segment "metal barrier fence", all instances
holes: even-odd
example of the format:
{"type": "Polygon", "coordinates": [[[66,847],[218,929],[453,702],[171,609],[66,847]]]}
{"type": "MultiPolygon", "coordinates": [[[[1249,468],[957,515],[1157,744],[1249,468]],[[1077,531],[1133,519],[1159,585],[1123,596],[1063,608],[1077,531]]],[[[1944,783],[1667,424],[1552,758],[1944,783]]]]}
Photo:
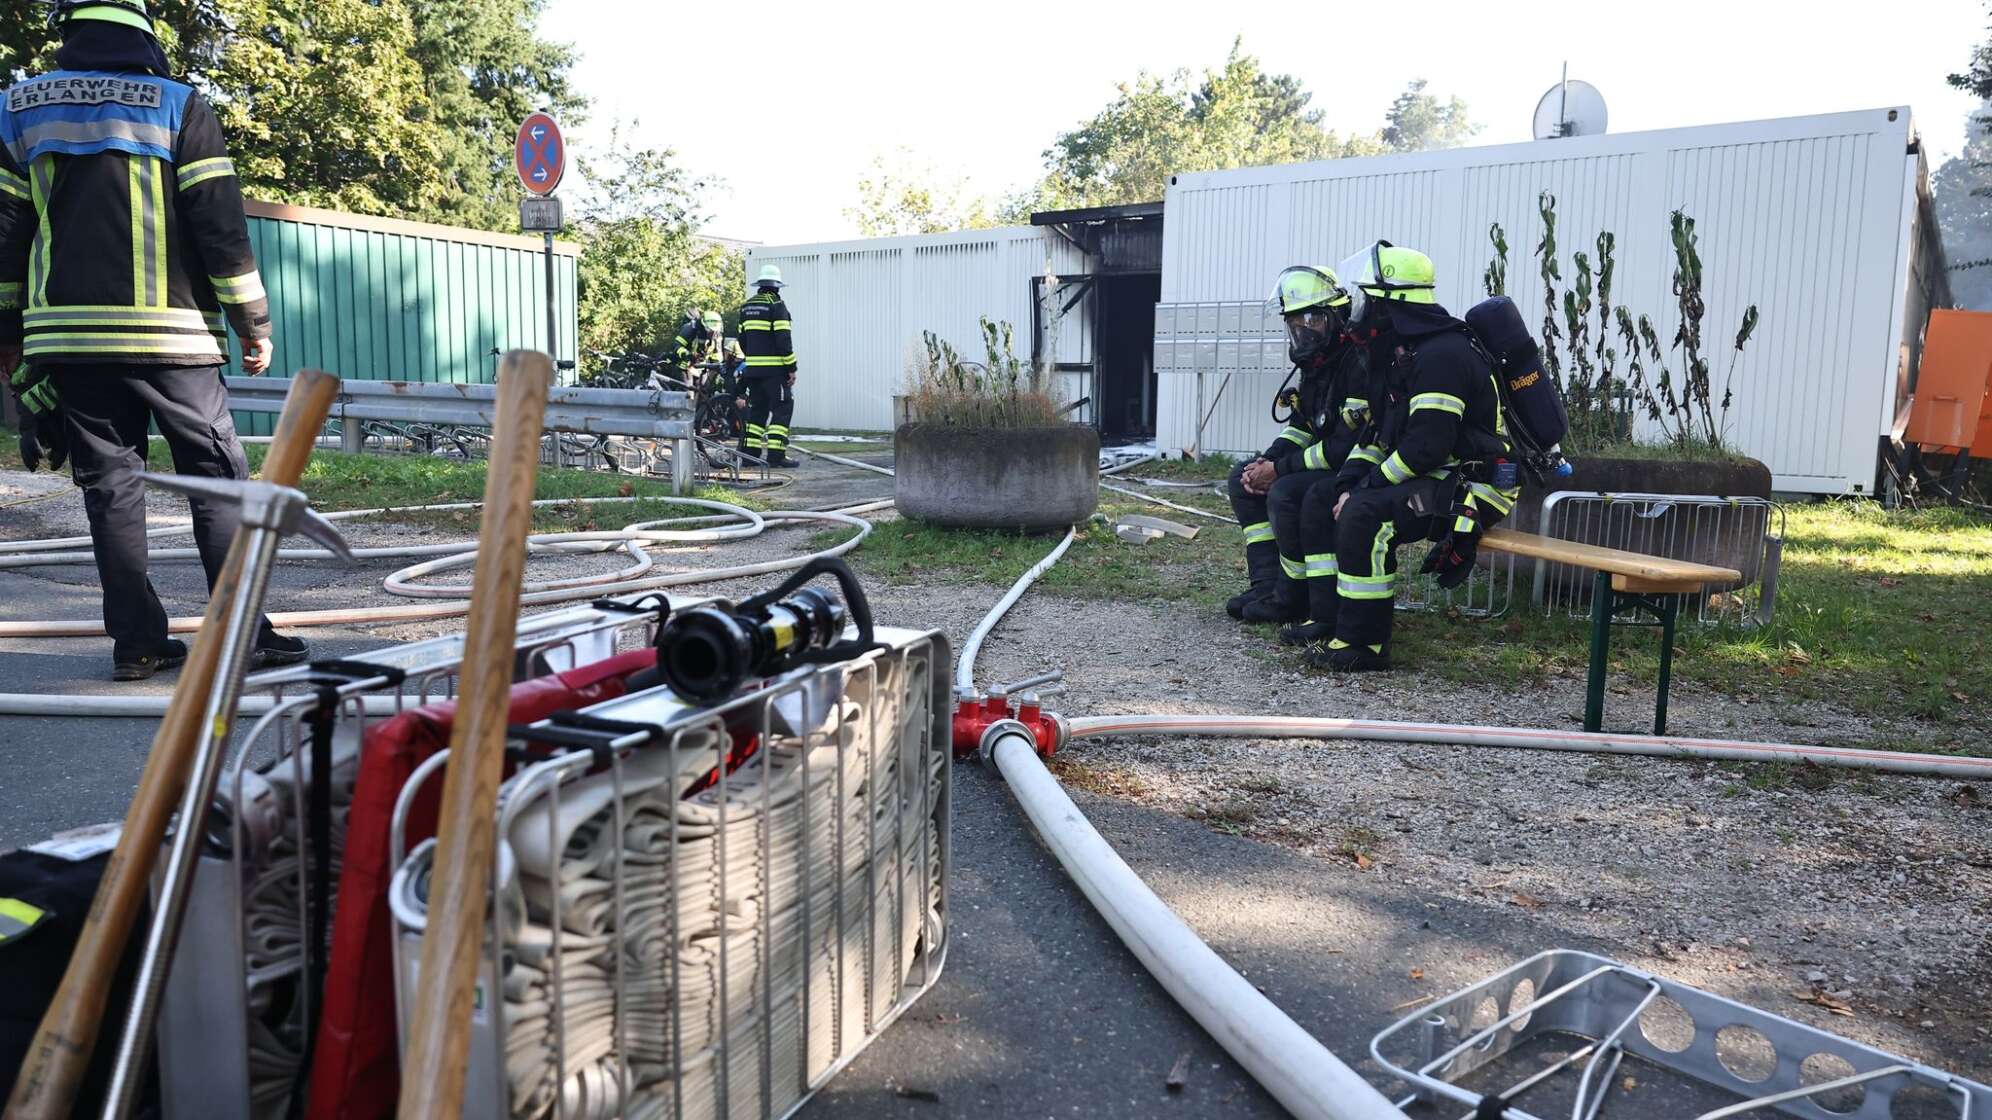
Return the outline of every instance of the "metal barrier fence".
{"type": "MultiPolygon", "coordinates": [[[[670,442],[670,471],[674,493],[686,493],[692,485],[694,412],[689,394],[672,391],[555,386],[549,394],[544,425],[549,432],[571,434],[556,438],[545,454],[556,466],[570,459],[613,461],[607,445],[610,436],[670,442]]],[[[344,450],[364,451],[371,422],[409,427],[374,431],[375,436],[447,440],[471,456],[496,415],[496,385],[463,383],[345,380],[328,418],[339,423],[344,450]]],[[[226,377],[231,410],[279,414],[289,384],[282,378],[226,377]]]]}
{"type": "MultiPolygon", "coordinates": [[[[1704,623],[1726,622],[1767,626],[1774,612],[1785,520],[1784,508],[1770,499],[1744,497],[1556,491],[1543,499],[1540,530],[1544,535],[1656,556],[1734,568],[1744,575],[1736,587],[1708,587],[1700,598],[1697,617],[1704,623]]],[[[1540,560],[1534,561],[1533,598],[1549,614],[1561,605],[1574,617],[1588,617],[1591,572],[1540,560]]]]}

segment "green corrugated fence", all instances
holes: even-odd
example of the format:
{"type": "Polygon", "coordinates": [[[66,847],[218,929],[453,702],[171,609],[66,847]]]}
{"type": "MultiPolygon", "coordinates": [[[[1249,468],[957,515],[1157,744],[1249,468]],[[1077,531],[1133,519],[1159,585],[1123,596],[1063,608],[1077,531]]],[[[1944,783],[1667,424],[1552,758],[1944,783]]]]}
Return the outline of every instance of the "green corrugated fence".
{"type": "MultiPolygon", "coordinates": [[[[271,305],[275,346],[272,374],[283,375],[300,368],[321,368],[351,379],[490,382],[496,369],[491,349],[546,348],[545,271],[541,239],[253,201],[248,203],[250,233],[271,305]]],[[[555,241],[556,358],[575,357],[577,245],[555,241]]],[[[243,434],[269,434],[275,417],[244,413],[235,417],[243,434]]]]}

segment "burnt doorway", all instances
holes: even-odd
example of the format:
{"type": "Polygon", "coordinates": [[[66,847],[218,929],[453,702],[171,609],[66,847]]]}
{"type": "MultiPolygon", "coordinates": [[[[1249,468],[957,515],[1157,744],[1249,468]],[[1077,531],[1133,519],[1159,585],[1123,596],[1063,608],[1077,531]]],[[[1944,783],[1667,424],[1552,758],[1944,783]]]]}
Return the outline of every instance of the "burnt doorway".
{"type": "Polygon", "coordinates": [[[1153,438],[1156,431],[1157,385],[1153,360],[1155,309],[1161,293],[1160,272],[1100,275],[1095,278],[1094,307],[1096,416],[1103,440],[1130,441],[1153,438]]]}

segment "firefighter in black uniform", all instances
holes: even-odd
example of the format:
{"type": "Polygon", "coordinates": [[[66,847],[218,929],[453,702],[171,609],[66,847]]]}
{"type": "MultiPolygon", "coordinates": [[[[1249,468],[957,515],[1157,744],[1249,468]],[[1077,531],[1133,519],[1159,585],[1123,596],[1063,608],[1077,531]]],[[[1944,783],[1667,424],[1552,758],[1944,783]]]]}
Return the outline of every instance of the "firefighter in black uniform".
{"type": "Polygon", "coordinates": [[[723,318],[716,312],[695,310],[689,313],[676,331],[669,360],[680,373],[681,379],[691,384],[694,380],[690,375],[693,366],[715,358],[723,333],[723,318]]]}
{"type": "Polygon", "coordinates": [[[1359,392],[1364,373],[1361,348],[1349,345],[1345,329],[1349,297],[1328,268],[1297,265],[1282,272],[1267,305],[1268,314],[1281,314],[1288,334],[1290,358],[1301,375],[1297,387],[1282,386],[1274,404],[1274,418],[1285,426],[1263,455],[1234,469],[1229,485],[1231,504],[1246,537],[1246,558],[1251,587],[1225,604],[1230,617],[1254,622],[1297,621],[1306,613],[1305,564],[1298,524],[1301,499],[1310,486],[1331,481],[1354,441],[1351,427],[1344,419],[1352,388],[1359,392]]]}
{"type": "Polygon", "coordinates": [[[785,455],[794,406],[793,388],[798,367],[792,341],[790,313],[779,293],[783,284],[778,266],[766,265],[759,271],[755,292],[740,309],[740,343],[746,359],[739,380],[745,395],[738,403],[747,411],[739,450],[746,455],[764,459],[770,466],[791,467],[798,465],[785,455]]]}
{"type": "Polygon", "coordinates": [[[1387,670],[1397,546],[1407,542],[1437,539],[1426,565],[1445,583],[1462,580],[1470,569],[1476,536],[1508,513],[1518,496],[1494,366],[1464,325],[1436,302],[1433,266],[1424,254],[1380,241],[1338,268],[1351,292],[1350,322],[1367,338],[1373,378],[1369,418],[1333,485],[1310,491],[1301,514],[1308,552],[1333,551],[1338,589],[1329,639],[1311,658],[1316,665],[1338,671],[1387,670]]]}
{"type": "MultiPolygon", "coordinates": [[[[238,182],[215,116],[199,92],[170,78],[144,0],[58,0],[49,17],[62,34],[57,71],[13,85],[0,106],[0,369],[28,362],[16,388],[44,431],[63,426],[75,482],[84,490],[116,680],[139,680],[184,661],[187,646],[168,637],[168,617],[147,576],[146,502],[142,481],[149,427],[157,426],[180,473],[239,479],[249,476],[222,380],[230,327],[242,342],[244,371],[266,372],[273,354],[269,307],[254,259],[238,182]]],[[[240,519],[235,505],[192,501],[195,540],[211,589],[240,519]]],[[[308,655],[304,641],[275,633],[264,619],[253,646],[257,666],[298,662],[308,655]]]]}

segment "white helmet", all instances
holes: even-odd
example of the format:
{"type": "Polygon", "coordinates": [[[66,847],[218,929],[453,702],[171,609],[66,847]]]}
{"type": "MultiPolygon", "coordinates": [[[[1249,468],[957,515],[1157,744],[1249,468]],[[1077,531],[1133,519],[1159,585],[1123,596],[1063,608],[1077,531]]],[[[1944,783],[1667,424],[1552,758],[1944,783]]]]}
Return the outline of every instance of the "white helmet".
{"type": "Polygon", "coordinates": [[[756,281],[756,287],[770,286],[780,288],[784,285],[779,267],[773,264],[762,265],[756,281]]]}

